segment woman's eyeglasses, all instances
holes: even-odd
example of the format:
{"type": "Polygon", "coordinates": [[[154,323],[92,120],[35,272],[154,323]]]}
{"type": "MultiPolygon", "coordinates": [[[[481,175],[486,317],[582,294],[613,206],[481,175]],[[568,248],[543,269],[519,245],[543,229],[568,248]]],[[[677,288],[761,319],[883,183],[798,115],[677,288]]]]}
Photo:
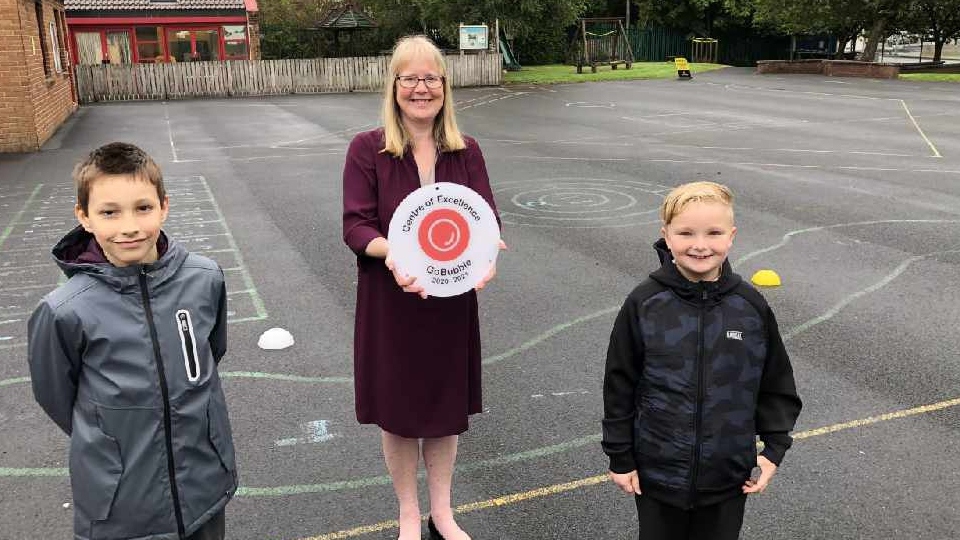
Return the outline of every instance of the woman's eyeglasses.
{"type": "Polygon", "coordinates": [[[420,77],[409,75],[411,76],[397,76],[396,79],[403,88],[416,88],[420,81],[423,81],[426,87],[432,89],[440,88],[443,84],[444,80],[444,76],[437,76],[429,75],[425,77],[420,77]]]}

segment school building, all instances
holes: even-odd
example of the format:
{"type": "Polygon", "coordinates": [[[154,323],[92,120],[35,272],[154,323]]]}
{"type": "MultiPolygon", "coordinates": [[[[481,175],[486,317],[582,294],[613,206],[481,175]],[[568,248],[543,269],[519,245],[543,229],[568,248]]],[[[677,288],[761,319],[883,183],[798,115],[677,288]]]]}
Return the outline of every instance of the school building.
{"type": "Polygon", "coordinates": [[[0,152],[15,152],[36,151],[52,136],[57,129],[77,108],[66,40],[66,20],[62,0],[0,0],[0,152]]]}
{"type": "Polygon", "coordinates": [[[67,19],[73,54],[72,63],[80,65],[195,62],[193,61],[260,60],[260,45],[259,12],[256,0],[65,0],[67,19]]]}

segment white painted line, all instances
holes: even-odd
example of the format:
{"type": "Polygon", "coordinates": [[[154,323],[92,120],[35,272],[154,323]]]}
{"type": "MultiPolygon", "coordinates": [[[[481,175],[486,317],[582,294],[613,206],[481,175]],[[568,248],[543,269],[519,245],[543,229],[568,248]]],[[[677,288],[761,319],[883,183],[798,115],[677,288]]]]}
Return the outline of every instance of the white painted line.
{"type": "MultiPolygon", "coordinates": [[[[660,162],[686,164],[707,164],[725,166],[751,166],[770,167],[793,168],[820,169],[826,170],[837,169],[858,169],[854,167],[807,165],[772,163],[744,162],[727,162],[712,160],[694,160],[672,159],[647,159],[640,161],[651,162],[660,162]]],[[[921,169],[887,168],[881,169],[859,168],[866,170],[878,170],[900,172],[945,174],[954,175],[960,175],[960,170],[942,169],[921,169]]]]}
{"type": "Polygon", "coordinates": [[[783,235],[781,239],[777,244],[748,253],[738,259],[733,263],[735,267],[739,267],[743,263],[765,253],[779,249],[785,246],[795,236],[823,230],[848,227],[887,224],[959,224],[960,220],[938,220],[916,219],[907,219],[905,220],[879,220],[852,222],[806,228],[790,231],[783,235]]]}
{"type": "Polygon", "coordinates": [[[336,150],[338,151],[325,152],[303,153],[283,155],[275,155],[248,157],[212,157],[203,159],[175,160],[174,163],[185,163],[207,161],[245,162],[276,159],[286,159],[302,157],[333,156],[343,155],[346,150],[336,150]]]}
{"type": "Polygon", "coordinates": [[[168,135],[173,158],[173,162],[178,162],[178,157],[173,135],[169,114],[166,101],[163,102],[164,110],[164,115],[168,130],[168,135]]]}
{"type": "Polygon", "coordinates": [[[937,149],[930,140],[925,134],[919,125],[915,118],[910,111],[905,101],[901,99],[900,102],[903,108],[911,121],[923,139],[924,139],[931,149],[933,153],[933,157],[941,158],[942,156],[937,149]]]}
{"type": "Polygon", "coordinates": [[[227,292],[228,296],[239,294],[246,294],[253,293],[256,291],[253,289],[246,289],[244,290],[233,291],[227,292]]]}
{"type": "Polygon", "coordinates": [[[339,434],[328,433],[327,420],[315,420],[301,425],[301,430],[305,435],[302,437],[292,437],[276,440],[274,445],[278,447],[290,446],[298,444],[315,444],[325,442],[333,439],[339,437],[339,434]]]}
{"type": "Polygon", "coordinates": [[[612,109],[616,107],[616,104],[612,102],[609,102],[605,104],[588,102],[570,102],[565,104],[565,107],[588,108],[603,108],[612,109]]]}
{"type": "Polygon", "coordinates": [[[531,156],[519,155],[517,156],[506,156],[509,157],[520,159],[549,160],[562,160],[585,161],[627,161],[627,158],[597,158],[575,157],[538,156],[531,156]]]}
{"type": "Polygon", "coordinates": [[[844,298],[823,314],[807,321],[791,329],[783,334],[783,341],[785,342],[789,340],[812,327],[827,321],[831,319],[835,316],[845,307],[857,299],[884,287],[902,274],[913,263],[936,255],[952,253],[960,253],[960,250],[947,250],[921,255],[914,256],[909,258],[903,262],[892,272],[876,283],[866,288],[856,292],[844,298]]]}
{"type": "Polygon", "coordinates": [[[43,284],[39,285],[35,285],[18,287],[14,287],[0,288],[0,293],[16,292],[32,290],[48,288],[52,289],[57,286],[54,284],[43,284]]]}
{"type": "Polygon", "coordinates": [[[565,392],[554,392],[550,395],[557,397],[561,397],[571,395],[578,395],[589,394],[589,391],[580,389],[582,390],[571,391],[565,392]]]}

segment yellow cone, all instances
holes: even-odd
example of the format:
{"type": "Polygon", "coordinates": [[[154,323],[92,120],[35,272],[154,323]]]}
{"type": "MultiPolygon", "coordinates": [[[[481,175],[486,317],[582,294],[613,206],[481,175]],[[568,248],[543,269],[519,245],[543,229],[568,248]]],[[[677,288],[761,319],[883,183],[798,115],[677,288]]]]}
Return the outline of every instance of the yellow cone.
{"type": "Polygon", "coordinates": [[[775,287],[781,285],[781,280],[779,276],[775,271],[767,269],[757,271],[752,277],[751,281],[754,285],[764,287],[775,287]]]}

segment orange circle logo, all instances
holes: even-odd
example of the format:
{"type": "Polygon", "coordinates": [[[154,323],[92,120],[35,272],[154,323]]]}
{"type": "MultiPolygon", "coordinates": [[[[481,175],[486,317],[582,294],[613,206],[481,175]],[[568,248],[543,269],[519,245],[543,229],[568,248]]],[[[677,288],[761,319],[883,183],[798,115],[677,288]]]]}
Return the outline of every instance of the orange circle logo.
{"type": "Polygon", "coordinates": [[[452,260],[462,255],[469,245],[470,233],[469,226],[466,220],[456,211],[444,208],[435,210],[426,215],[419,226],[418,235],[420,247],[427,256],[434,260],[444,262],[452,260]]]}

